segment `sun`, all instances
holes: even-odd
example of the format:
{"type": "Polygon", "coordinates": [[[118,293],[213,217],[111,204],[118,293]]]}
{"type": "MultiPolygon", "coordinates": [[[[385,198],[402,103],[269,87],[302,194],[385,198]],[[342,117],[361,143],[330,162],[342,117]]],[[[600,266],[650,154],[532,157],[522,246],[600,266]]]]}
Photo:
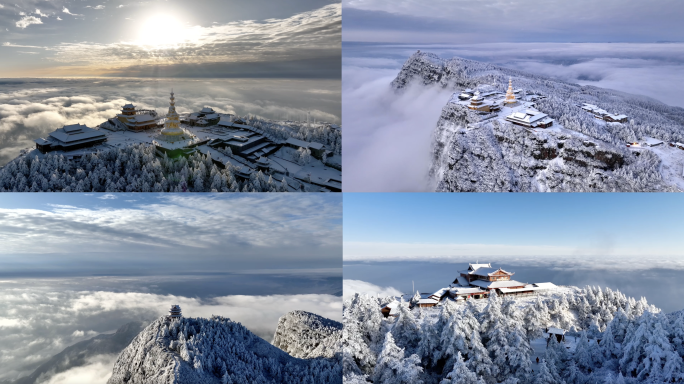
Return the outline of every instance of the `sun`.
{"type": "Polygon", "coordinates": [[[153,48],[163,48],[177,45],[183,42],[184,38],[184,26],[174,17],[167,15],[155,15],[145,21],[142,25],[139,32],[138,41],[139,45],[149,46],[153,48]]]}

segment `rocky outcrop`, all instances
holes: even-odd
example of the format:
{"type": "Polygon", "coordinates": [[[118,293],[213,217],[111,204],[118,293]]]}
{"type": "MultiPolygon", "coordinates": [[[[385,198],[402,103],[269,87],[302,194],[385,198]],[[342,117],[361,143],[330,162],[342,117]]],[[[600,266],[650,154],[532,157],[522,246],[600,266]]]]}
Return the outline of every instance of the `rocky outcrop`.
{"type": "Polygon", "coordinates": [[[332,358],[341,352],[341,335],[343,327],[341,323],[304,311],[297,310],[289,313],[280,318],[274,337],[273,345],[283,350],[292,356],[300,358],[315,358],[319,357],[332,358]]]}

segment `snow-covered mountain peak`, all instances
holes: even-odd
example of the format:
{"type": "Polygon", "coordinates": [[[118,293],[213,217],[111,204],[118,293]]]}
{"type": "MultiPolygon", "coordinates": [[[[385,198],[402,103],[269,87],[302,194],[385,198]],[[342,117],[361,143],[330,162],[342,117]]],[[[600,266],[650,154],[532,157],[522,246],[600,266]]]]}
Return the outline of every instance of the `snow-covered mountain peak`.
{"type": "Polygon", "coordinates": [[[240,324],[223,317],[215,316],[210,319],[198,318],[182,318],[173,320],[165,316],[159,318],[143,330],[119,356],[108,384],[159,383],[182,383],[186,384],[223,383],[239,384],[246,383],[303,383],[307,382],[326,383],[337,383],[341,374],[341,366],[336,359],[314,359],[306,360],[293,357],[257,336],[240,324]]]}

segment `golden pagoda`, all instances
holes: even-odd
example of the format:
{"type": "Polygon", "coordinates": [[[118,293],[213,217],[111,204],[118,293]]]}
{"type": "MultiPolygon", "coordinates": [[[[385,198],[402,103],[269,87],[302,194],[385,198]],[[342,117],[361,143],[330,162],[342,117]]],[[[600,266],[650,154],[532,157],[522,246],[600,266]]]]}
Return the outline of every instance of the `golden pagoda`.
{"type": "Polygon", "coordinates": [[[164,124],[164,127],[161,132],[161,135],[168,136],[170,140],[165,141],[174,141],[175,136],[179,136],[184,134],[186,132],[180,128],[179,116],[175,109],[175,103],[174,92],[172,91],[171,93],[169,110],[166,116],[166,120],[164,124]]]}
{"type": "Polygon", "coordinates": [[[190,148],[197,144],[200,140],[194,135],[180,126],[179,117],[175,109],[175,100],[173,90],[170,99],[170,105],[163,128],[160,133],[156,135],[153,141],[158,150],[172,157],[179,155],[188,154],[193,150],[190,148]]]}
{"type": "Polygon", "coordinates": [[[512,86],[512,80],[509,76],[509,84],[508,88],[504,102],[504,104],[510,105],[515,104],[517,103],[512,86]]]}

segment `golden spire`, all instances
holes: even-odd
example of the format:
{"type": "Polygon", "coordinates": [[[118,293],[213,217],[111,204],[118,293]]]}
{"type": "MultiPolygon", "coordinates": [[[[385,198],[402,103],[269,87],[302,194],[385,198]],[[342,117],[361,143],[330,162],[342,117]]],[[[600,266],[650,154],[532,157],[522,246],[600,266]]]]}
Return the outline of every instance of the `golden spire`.
{"type": "Polygon", "coordinates": [[[509,78],[509,84],[504,103],[507,104],[514,104],[517,102],[513,91],[512,84],[512,80],[510,76],[509,78]]]}
{"type": "Polygon", "coordinates": [[[161,134],[167,136],[176,136],[181,135],[185,132],[180,128],[179,116],[175,109],[175,100],[173,91],[172,89],[170,100],[170,104],[168,112],[166,116],[166,121],[164,125],[164,129],[162,129],[161,134]]]}

